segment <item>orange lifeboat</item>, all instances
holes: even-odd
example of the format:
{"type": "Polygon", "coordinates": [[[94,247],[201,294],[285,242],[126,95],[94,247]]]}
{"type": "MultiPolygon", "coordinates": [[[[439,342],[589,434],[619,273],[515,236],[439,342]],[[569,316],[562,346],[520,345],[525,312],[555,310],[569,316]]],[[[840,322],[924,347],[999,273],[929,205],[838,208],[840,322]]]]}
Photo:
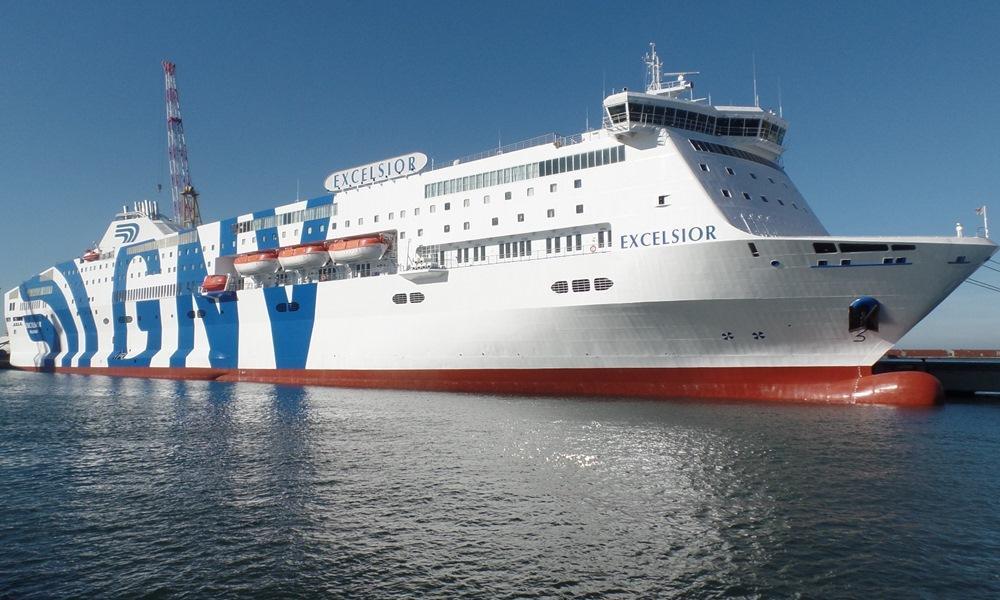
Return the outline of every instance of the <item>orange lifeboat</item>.
{"type": "Polygon", "coordinates": [[[88,249],[82,256],[82,260],[88,262],[92,262],[98,260],[100,257],[100,252],[96,249],[88,249]]]}
{"type": "Polygon", "coordinates": [[[357,238],[334,240],[327,243],[327,250],[331,259],[335,262],[342,264],[367,260],[380,260],[390,245],[381,235],[372,235],[357,238]]]}
{"type": "Polygon", "coordinates": [[[238,256],[234,260],[234,265],[238,273],[242,276],[259,276],[275,273],[279,267],[277,250],[263,250],[238,256]]]}
{"type": "Polygon", "coordinates": [[[278,253],[278,261],[284,270],[304,270],[321,267],[330,259],[324,241],[280,249],[278,253]]]}
{"type": "Polygon", "coordinates": [[[204,295],[209,295],[220,294],[227,291],[229,276],[227,275],[209,275],[204,278],[200,291],[204,295]]]}

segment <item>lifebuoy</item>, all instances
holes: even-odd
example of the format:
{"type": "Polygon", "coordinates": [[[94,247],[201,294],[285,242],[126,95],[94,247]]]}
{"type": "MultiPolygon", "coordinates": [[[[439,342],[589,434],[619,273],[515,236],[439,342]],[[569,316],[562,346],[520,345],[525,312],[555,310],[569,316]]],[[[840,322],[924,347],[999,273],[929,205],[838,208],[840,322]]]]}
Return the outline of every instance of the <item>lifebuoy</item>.
{"type": "Polygon", "coordinates": [[[596,245],[591,245],[590,250],[591,254],[592,253],[596,252],[596,245]]]}

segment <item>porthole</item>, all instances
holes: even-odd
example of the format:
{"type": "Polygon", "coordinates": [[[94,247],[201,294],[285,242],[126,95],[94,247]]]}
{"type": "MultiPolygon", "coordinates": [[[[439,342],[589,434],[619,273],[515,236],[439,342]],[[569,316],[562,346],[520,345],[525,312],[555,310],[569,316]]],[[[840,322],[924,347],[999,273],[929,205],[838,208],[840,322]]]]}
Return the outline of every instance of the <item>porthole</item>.
{"type": "Polygon", "coordinates": [[[598,291],[604,291],[611,288],[613,285],[613,281],[607,278],[603,277],[597,277],[594,281],[594,289],[598,291]]]}
{"type": "Polygon", "coordinates": [[[553,283],[551,287],[552,291],[558,294],[562,294],[568,292],[569,287],[566,281],[558,281],[553,283]]]}
{"type": "Polygon", "coordinates": [[[399,293],[392,296],[393,303],[398,304],[405,304],[407,301],[407,295],[404,293],[399,293]]]}
{"type": "Polygon", "coordinates": [[[410,303],[422,303],[425,299],[425,295],[420,292],[413,292],[415,293],[410,293],[409,298],[410,303]]]}
{"type": "Polygon", "coordinates": [[[293,312],[298,311],[300,307],[299,303],[295,302],[292,302],[288,304],[288,310],[289,312],[293,312]]]}
{"type": "Polygon", "coordinates": [[[277,312],[286,312],[288,307],[286,303],[280,303],[275,306],[277,312]]]}

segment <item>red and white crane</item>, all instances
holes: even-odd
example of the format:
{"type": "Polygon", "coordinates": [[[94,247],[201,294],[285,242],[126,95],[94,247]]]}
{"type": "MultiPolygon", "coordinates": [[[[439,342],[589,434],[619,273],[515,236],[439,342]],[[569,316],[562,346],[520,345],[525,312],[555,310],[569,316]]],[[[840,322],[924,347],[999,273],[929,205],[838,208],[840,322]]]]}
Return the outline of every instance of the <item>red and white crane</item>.
{"type": "Polygon", "coordinates": [[[188,163],[188,156],[180,110],[179,97],[175,76],[176,65],[168,61],[162,61],[165,78],[165,93],[167,118],[168,152],[171,180],[171,190],[174,213],[174,221],[183,228],[188,229],[196,227],[202,223],[198,201],[198,194],[192,186],[188,163]]]}

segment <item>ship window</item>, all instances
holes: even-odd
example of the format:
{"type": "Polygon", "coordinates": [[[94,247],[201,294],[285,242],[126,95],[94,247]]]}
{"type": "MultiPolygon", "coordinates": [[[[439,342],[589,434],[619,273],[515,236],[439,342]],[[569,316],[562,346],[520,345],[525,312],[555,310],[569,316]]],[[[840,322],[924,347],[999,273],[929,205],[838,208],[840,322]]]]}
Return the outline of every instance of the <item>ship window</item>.
{"type": "Polygon", "coordinates": [[[512,192],[508,191],[506,191],[504,196],[505,200],[511,200],[512,198],[512,192]]]}
{"type": "Polygon", "coordinates": [[[555,210],[553,209],[548,209],[547,212],[547,217],[549,218],[553,218],[555,215],[555,210]]]}
{"type": "Polygon", "coordinates": [[[759,256],[759,253],[755,243],[749,243],[748,246],[752,256],[757,257],[759,256]]]}
{"type": "Polygon", "coordinates": [[[546,238],[546,253],[548,254],[552,253],[552,238],[546,238]]]}
{"type": "Polygon", "coordinates": [[[451,232],[450,231],[450,225],[444,225],[444,229],[443,229],[445,233],[451,232]]]}
{"type": "Polygon", "coordinates": [[[660,195],[658,198],[658,206],[665,206],[666,204],[666,200],[669,195],[660,195]]]}
{"type": "Polygon", "coordinates": [[[489,195],[485,195],[483,198],[483,203],[485,204],[489,204],[490,202],[490,197],[489,195]]]}
{"type": "Polygon", "coordinates": [[[523,213],[519,213],[517,216],[517,221],[519,222],[523,222],[524,220],[524,215],[523,213]]]}
{"type": "Polygon", "coordinates": [[[399,234],[399,238],[401,239],[405,239],[406,235],[406,233],[405,231],[401,231],[399,234]]]}
{"type": "Polygon", "coordinates": [[[817,266],[826,266],[828,265],[828,261],[826,260],[818,260],[817,262],[817,266]]]}
{"type": "Polygon", "coordinates": [[[574,188],[578,188],[576,189],[582,188],[582,179],[577,179],[575,180],[574,181],[574,188]]]}
{"type": "MultiPolygon", "coordinates": [[[[896,264],[906,264],[906,258],[904,257],[897,257],[895,261],[896,264]]],[[[965,257],[961,257],[959,258],[963,258],[965,257]]]]}
{"type": "Polygon", "coordinates": [[[756,180],[757,178],[757,177],[754,173],[750,172],[749,175],[751,178],[756,180]]]}
{"type": "Polygon", "coordinates": [[[469,230],[470,228],[470,222],[464,222],[463,225],[463,230],[469,230]]]}
{"type": "Polygon", "coordinates": [[[783,206],[785,205],[783,201],[779,198],[777,199],[776,199],[779,204],[779,205],[783,206]]]}
{"type": "Polygon", "coordinates": [[[526,194],[529,198],[530,197],[534,195],[534,189],[533,187],[529,187],[528,189],[527,187],[526,194]]]}
{"type": "MultiPolygon", "coordinates": [[[[598,232],[598,247],[602,249],[605,245],[605,232],[606,231],[602,230],[598,232]]],[[[610,241],[610,235],[609,237],[609,243],[610,241]]]]}
{"type": "Polygon", "coordinates": [[[594,279],[594,289],[598,291],[604,291],[611,288],[613,285],[613,281],[607,278],[602,277],[598,277],[594,279]]]}
{"type": "Polygon", "coordinates": [[[409,294],[409,299],[411,303],[422,303],[425,299],[425,295],[420,292],[414,292],[409,294]]]}
{"type": "Polygon", "coordinates": [[[708,165],[704,163],[700,163],[699,166],[701,170],[705,172],[709,172],[709,169],[708,165]]]}
{"type": "Polygon", "coordinates": [[[909,244],[893,244],[891,247],[893,251],[911,251],[916,249],[915,245],[909,244]]]}
{"type": "Polygon", "coordinates": [[[835,244],[827,242],[819,242],[813,243],[814,251],[815,253],[820,254],[836,253],[837,249],[835,244]]]}
{"type": "Polygon", "coordinates": [[[732,197],[731,192],[727,189],[721,189],[723,196],[727,198],[731,198],[732,197]]]}
{"type": "Polygon", "coordinates": [[[847,266],[851,265],[851,259],[842,259],[840,264],[842,265],[840,266],[847,266]]]}
{"type": "Polygon", "coordinates": [[[419,216],[420,214],[420,209],[421,208],[417,207],[413,209],[413,212],[414,216],[419,216]]]}
{"type": "Polygon", "coordinates": [[[889,246],[885,244],[863,243],[840,243],[840,251],[844,253],[865,252],[884,252],[889,250],[889,246]]]}
{"type": "Polygon", "coordinates": [[[572,288],[574,292],[586,292],[590,291],[590,281],[587,279],[581,279],[577,280],[572,280],[572,288]]]}
{"type": "Polygon", "coordinates": [[[733,175],[735,174],[733,169],[730,167],[726,167],[726,169],[725,169],[728,175],[733,175]]]}
{"type": "Polygon", "coordinates": [[[893,258],[889,257],[885,257],[884,259],[883,257],[883,264],[892,264],[893,262],[893,258]]]}
{"type": "Polygon", "coordinates": [[[295,302],[290,302],[288,305],[288,310],[289,312],[293,312],[298,311],[300,307],[299,303],[295,302]]]}
{"type": "Polygon", "coordinates": [[[763,196],[762,194],[761,199],[764,202],[769,202],[769,201],[766,196],[763,196]]]}
{"type": "Polygon", "coordinates": [[[561,238],[559,237],[555,237],[554,240],[554,251],[557,253],[561,252],[561,238]]]}
{"type": "Polygon", "coordinates": [[[392,296],[393,303],[398,304],[405,304],[407,301],[407,295],[404,293],[399,293],[392,296]]]}
{"type": "Polygon", "coordinates": [[[491,223],[493,226],[497,226],[498,224],[498,217],[493,217],[491,221],[491,223]]]}
{"type": "Polygon", "coordinates": [[[350,226],[350,220],[348,219],[349,220],[345,220],[344,225],[345,228],[349,228],[350,226]]]}
{"type": "Polygon", "coordinates": [[[578,251],[582,249],[582,234],[577,233],[576,235],[575,233],[575,240],[576,250],[579,250],[578,251]]]}
{"type": "Polygon", "coordinates": [[[552,193],[556,192],[557,188],[557,184],[553,183],[551,184],[550,185],[550,193],[552,193]]]}
{"type": "Polygon", "coordinates": [[[444,210],[446,211],[450,210],[450,202],[446,202],[445,204],[444,202],[444,210]]]}
{"type": "Polygon", "coordinates": [[[557,281],[551,285],[550,289],[554,292],[558,294],[563,294],[568,292],[569,287],[566,281],[557,281]]]}
{"type": "Polygon", "coordinates": [[[418,229],[417,234],[418,237],[422,237],[423,233],[423,229],[421,228],[422,229],[418,229]]]}
{"type": "Polygon", "coordinates": [[[749,193],[745,192],[741,193],[746,200],[751,200],[751,196],[749,193]]]}
{"type": "MultiPolygon", "coordinates": [[[[436,211],[436,205],[430,205],[429,209],[430,213],[434,214],[436,211]]],[[[359,221],[360,223],[360,220],[359,221]]]]}
{"type": "Polygon", "coordinates": [[[463,200],[463,207],[469,207],[470,205],[470,199],[467,198],[463,200]]]}
{"type": "Polygon", "coordinates": [[[581,204],[577,205],[576,206],[576,213],[578,214],[582,214],[583,212],[583,205],[581,204]]]}

